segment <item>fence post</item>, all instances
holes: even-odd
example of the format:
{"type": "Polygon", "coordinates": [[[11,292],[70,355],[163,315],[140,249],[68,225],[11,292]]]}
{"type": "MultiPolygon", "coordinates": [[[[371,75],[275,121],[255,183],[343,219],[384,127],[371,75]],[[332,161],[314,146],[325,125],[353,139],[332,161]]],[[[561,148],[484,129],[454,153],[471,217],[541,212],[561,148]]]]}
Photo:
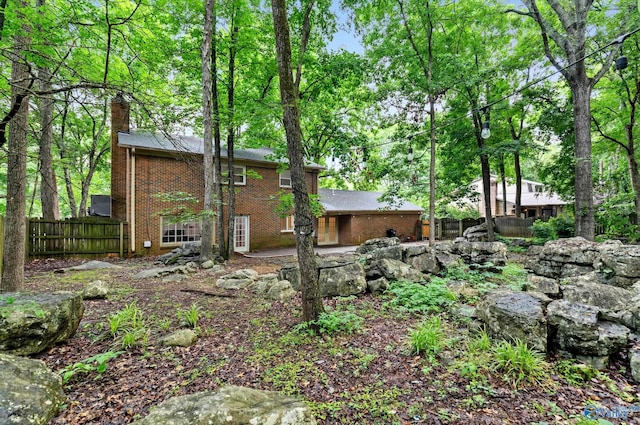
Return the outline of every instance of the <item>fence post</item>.
{"type": "Polygon", "coordinates": [[[30,218],[26,217],[25,241],[25,261],[29,261],[30,247],[30,240],[29,236],[30,232],[30,218]]]}
{"type": "Polygon", "coordinates": [[[120,220],[119,229],[119,252],[121,259],[124,255],[124,222],[120,220]]]}
{"type": "Polygon", "coordinates": [[[462,237],[463,235],[463,230],[464,232],[463,225],[463,221],[464,220],[460,219],[458,224],[458,228],[459,232],[458,237],[462,237]]]}

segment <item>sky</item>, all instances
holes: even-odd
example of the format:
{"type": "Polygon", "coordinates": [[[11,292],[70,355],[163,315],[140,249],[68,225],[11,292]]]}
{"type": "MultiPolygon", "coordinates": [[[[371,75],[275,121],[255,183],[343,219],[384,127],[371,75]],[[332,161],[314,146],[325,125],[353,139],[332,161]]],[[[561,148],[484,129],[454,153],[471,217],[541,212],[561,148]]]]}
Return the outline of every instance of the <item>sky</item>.
{"type": "MultiPolygon", "coordinates": [[[[339,31],[334,35],[333,40],[329,43],[328,47],[330,51],[337,51],[341,49],[344,49],[351,52],[362,54],[364,51],[360,37],[356,35],[354,29],[349,24],[349,18],[347,14],[340,9],[340,0],[333,0],[331,8],[332,11],[337,14],[339,31]]],[[[501,0],[506,4],[518,6],[523,6],[522,2],[519,0],[501,0]]],[[[465,0],[457,0],[461,2],[465,0]]]]}

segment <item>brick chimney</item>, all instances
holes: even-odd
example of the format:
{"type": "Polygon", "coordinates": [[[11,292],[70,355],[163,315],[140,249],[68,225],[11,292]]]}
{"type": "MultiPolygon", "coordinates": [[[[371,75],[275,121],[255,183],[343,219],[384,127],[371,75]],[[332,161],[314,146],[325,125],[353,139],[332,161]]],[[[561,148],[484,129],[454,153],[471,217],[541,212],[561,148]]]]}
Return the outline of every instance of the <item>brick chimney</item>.
{"type": "Polygon", "coordinates": [[[118,132],[129,132],[129,117],[130,105],[123,97],[120,92],[111,100],[111,217],[120,220],[126,221],[127,217],[126,205],[127,187],[127,154],[126,149],[118,146],[118,132]]]}

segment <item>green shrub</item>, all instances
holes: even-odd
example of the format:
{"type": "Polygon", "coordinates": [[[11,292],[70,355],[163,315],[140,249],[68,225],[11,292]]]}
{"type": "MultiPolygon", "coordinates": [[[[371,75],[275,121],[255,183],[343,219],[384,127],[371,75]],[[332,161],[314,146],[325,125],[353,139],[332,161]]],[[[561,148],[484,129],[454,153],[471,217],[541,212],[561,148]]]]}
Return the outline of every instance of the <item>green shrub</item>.
{"type": "Polygon", "coordinates": [[[392,282],[387,292],[395,296],[386,304],[392,307],[411,312],[416,312],[439,311],[443,308],[449,306],[457,300],[456,296],[444,286],[445,280],[433,278],[432,281],[426,284],[421,284],[405,281],[398,281],[392,282]]]}
{"type": "Polygon", "coordinates": [[[554,369],[568,381],[572,385],[581,385],[598,376],[599,374],[598,370],[590,366],[581,363],[577,363],[572,360],[560,360],[555,364],[554,369]]]}
{"type": "Polygon", "coordinates": [[[200,308],[196,304],[192,304],[188,310],[180,311],[177,314],[178,318],[181,322],[183,326],[192,328],[196,328],[198,323],[199,317],[200,308]]]}
{"type": "Polygon", "coordinates": [[[318,332],[330,335],[332,334],[343,333],[352,334],[361,328],[364,322],[363,318],[350,311],[333,311],[331,312],[325,312],[321,313],[317,321],[310,323],[302,323],[296,327],[296,331],[301,332],[308,332],[315,335],[314,328],[318,330],[318,332]]]}
{"type": "Polygon", "coordinates": [[[547,221],[537,220],[532,224],[532,229],[534,236],[534,242],[541,244],[547,241],[562,238],[572,237],[575,233],[575,225],[574,218],[569,215],[561,215],[563,216],[552,217],[547,221]]]}
{"type": "Polygon", "coordinates": [[[409,354],[433,356],[442,350],[444,343],[444,334],[442,329],[441,320],[439,317],[433,317],[424,322],[419,326],[410,330],[408,340],[409,354]]]}
{"type": "Polygon", "coordinates": [[[97,372],[97,376],[93,379],[98,379],[107,369],[107,365],[108,361],[119,356],[123,351],[114,352],[109,351],[107,352],[98,354],[90,357],[66,367],[59,372],[63,378],[63,382],[66,383],[79,373],[87,374],[93,371],[97,372]]]}
{"type": "Polygon", "coordinates": [[[542,355],[528,347],[525,343],[518,339],[513,342],[503,341],[494,348],[494,368],[504,374],[504,379],[510,382],[516,387],[523,382],[538,383],[546,375],[546,363],[542,355]]]}

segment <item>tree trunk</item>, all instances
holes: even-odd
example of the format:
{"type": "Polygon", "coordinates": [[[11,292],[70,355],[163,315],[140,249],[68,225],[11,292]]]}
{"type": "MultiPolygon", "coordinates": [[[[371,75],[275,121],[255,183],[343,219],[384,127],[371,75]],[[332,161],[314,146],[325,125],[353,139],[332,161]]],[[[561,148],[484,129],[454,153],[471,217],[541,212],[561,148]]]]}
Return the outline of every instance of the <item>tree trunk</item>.
{"type": "Polygon", "coordinates": [[[514,163],[516,179],[516,185],[515,208],[515,213],[516,217],[521,218],[522,216],[521,195],[522,197],[522,178],[520,162],[520,155],[518,149],[514,153],[514,163]]]}
{"type": "Polygon", "coordinates": [[[200,260],[204,262],[212,258],[213,254],[213,225],[212,221],[214,204],[214,194],[213,190],[214,180],[213,148],[212,143],[212,87],[211,60],[212,52],[213,16],[214,0],[206,0],[205,5],[205,17],[201,55],[202,65],[203,114],[204,138],[204,199],[202,223],[202,234],[200,260]]]}
{"type": "MultiPolygon", "coordinates": [[[[481,153],[480,155],[484,197],[485,211],[485,222],[487,226],[487,237],[489,242],[493,242],[495,239],[492,214],[491,191],[491,182],[489,158],[486,153],[481,153]]],[[[484,143],[478,142],[482,150],[484,143]]]]}
{"type": "Polygon", "coordinates": [[[20,108],[9,124],[8,150],[7,161],[7,191],[6,214],[4,229],[4,241],[2,278],[0,282],[0,292],[12,292],[21,290],[24,283],[25,245],[26,235],[26,191],[27,177],[26,170],[27,156],[28,122],[29,103],[26,88],[29,82],[29,67],[22,56],[27,49],[30,42],[29,38],[22,35],[15,35],[14,40],[14,48],[10,57],[12,62],[11,81],[11,102],[13,106],[19,97],[23,98],[20,108]]]}
{"type": "Polygon", "coordinates": [[[576,158],[575,169],[575,236],[581,236],[590,241],[594,240],[594,228],[595,224],[593,202],[592,177],[592,150],[590,121],[591,123],[590,102],[591,87],[585,77],[584,84],[579,84],[580,79],[574,82],[572,86],[574,120],[575,140],[575,154],[576,158]]]}
{"type": "MultiPolygon", "coordinates": [[[[633,224],[638,224],[638,220],[640,220],[640,173],[638,167],[638,162],[635,157],[635,146],[633,138],[633,124],[625,126],[625,131],[627,146],[626,150],[631,182],[634,193],[635,215],[633,222],[633,224]]],[[[634,120],[632,116],[632,123],[634,120]]]]}
{"type": "MultiPolygon", "coordinates": [[[[41,180],[40,193],[42,208],[42,217],[46,219],[52,219],[56,220],[60,219],[58,194],[56,177],[53,166],[52,150],[53,140],[53,99],[48,95],[44,95],[39,99],[40,119],[40,129],[41,127],[39,150],[41,180]]],[[[48,69],[43,65],[38,68],[38,78],[40,82],[40,88],[42,92],[51,91],[51,75],[48,69]]],[[[45,0],[37,0],[37,6],[42,14],[45,0]]]]}
{"type": "MultiPolygon", "coordinates": [[[[430,159],[429,182],[430,187],[429,202],[429,246],[435,246],[435,185],[436,149],[435,117],[435,104],[436,98],[432,95],[429,96],[430,110],[430,159]]],[[[432,59],[430,55],[430,63],[432,59]]]]}
{"type": "Polygon", "coordinates": [[[501,154],[499,160],[499,170],[503,196],[502,209],[502,214],[505,218],[507,215],[507,207],[506,178],[504,158],[504,155],[501,154]]]}
{"type": "Polygon", "coordinates": [[[294,231],[300,271],[303,309],[303,320],[307,322],[316,321],[323,310],[323,305],[319,294],[318,279],[318,272],[313,245],[313,226],[314,218],[310,205],[310,201],[306,185],[302,140],[302,132],[300,127],[298,98],[293,79],[291,47],[285,0],[272,0],[272,7],[280,84],[280,91],[283,108],[284,125],[287,138],[287,147],[294,199],[294,231]]]}
{"type": "Polygon", "coordinates": [[[72,217],[77,217],[78,213],[73,188],[71,173],[68,164],[65,142],[66,126],[68,113],[70,92],[65,92],[65,103],[61,118],[61,124],[60,137],[58,143],[59,155],[62,163],[66,190],[68,202],[72,217]]]}
{"type": "Polygon", "coordinates": [[[227,108],[228,112],[227,135],[227,151],[229,179],[227,200],[228,204],[227,239],[228,243],[225,258],[229,259],[233,258],[235,250],[235,183],[234,160],[235,138],[235,113],[234,109],[235,91],[235,78],[236,38],[238,31],[238,27],[234,25],[232,20],[232,27],[229,51],[228,80],[228,91],[227,108]]]}

